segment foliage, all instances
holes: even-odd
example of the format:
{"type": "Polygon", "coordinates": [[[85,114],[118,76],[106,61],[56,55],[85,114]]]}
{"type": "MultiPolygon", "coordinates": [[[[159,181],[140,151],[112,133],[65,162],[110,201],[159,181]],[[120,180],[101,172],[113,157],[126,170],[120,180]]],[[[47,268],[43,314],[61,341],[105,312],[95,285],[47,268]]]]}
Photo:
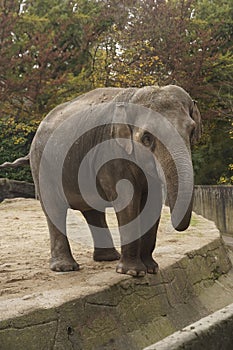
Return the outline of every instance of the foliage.
{"type": "Polygon", "coordinates": [[[211,117],[222,116],[229,113],[228,107],[232,106],[232,99],[230,92],[232,87],[233,65],[232,42],[233,6],[223,0],[219,1],[201,0],[173,0],[165,1],[141,0],[128,7],[128,21],[123,27],[117,22],[100,38],[101,42],[95,52],[98,62],[94,74],[104,76],[102,83],[113,86],[141,86],[155,84],[163,85],[170,84],[177,84],[185,88],[193,97],[199,101],[205,117],[211,117]]]}
{"type": "Polygon", "coordinates": [[[193,155],[193,159],[196,184],[201,184],[205,185],[210,184],[229,184],[233,185],[233,140],[232,129],[233,125],[232,118],[229,117],[224,119],[219,118],[204,120],[204,130],[201,141],[194,148],[192,153],[193,155]]]}
{"type": "Polygon", "coordinates": [[[232,176],[233,150],[230,129],[233,117],[233,104],[232,89],[233,67],[232,33],[233,29],[233,3],[228,1],[204,0],[175,0],[164,1],[142,0],[128,7],[128,21],[122,30],[116,22],[110,32],[102,34],[100,50],[95,51],[96,63],[95,75],[102,86],[133,86],[177,84],[185,88],[197,102],[204,120],[203,124],[204,134],[200,145],[194,148],[193,158],[196,178],[196,183],[212,184],[217,183],[232,183],[232,176]]]}
{"type": "MultiPolygon", "coordinates": [[[[18,121],[16,118],[12,117],[10,118],[4,118],[0,119],[0,137],[1,141],[0,150],[0,163],[7,161],[13,161],[21,156],[26,155],[29,151],[30,145],[34,135],[39,123],[36,121],[30,120],[32,121],[24,120],[18,121]]],[[[32,182],[31,172],[28,166],[23,168],[13,169],[8,168],[0,171],[0,177],[4,177],[13,179],[32,182]]]]}
{"type": "Polygon", "coordinates": [[[194,148],[193,158],[197,183],[232,183],[232,130],[233,100],[232,93],[233,59],[232,41],[233,27],[233,2],[224,0],[84,0],[75,1],[65,0],[9,0],[0,2],[0,115],[3,119],[0,124],[1,148],[0,162],[6,160],[12,160],[27,153],[31,137],[39,120],[57,104],[97,87],[111,86],[124,87],[133,86],[177,84],[185,88],[197,102],[204,120],[204,133],[200,144],[194,148]],[[23,133],[22,124],[33,127],[32,134],[23,133]],[[21,137],[26,139],[24,144],[21,137]]]}
{"type": "Polygon", "coordinates": [[[96,1],[80,0],[77,5],[73,1],[49,0],[22,1],[10,0],[1,3],[0,8],[0,48],[1,52],[0,59],[0,86],[1,114],[40,119],[53,107],[64,100],[87,90],[91,86],[86,79],[86,86],[83,81],[89,70],[91,57],[89,52],[92,44],[98,37],[110,24],[111,20],[103,15],[102,5],[96,1]]]}
{"type": "Polygon", "coordinates": [[[218,120],[210,120],[206,121],[206,130],[199,145],[195,147],[193,154],[194,168],[196,179],[196,183],[205,185],[208,184],[233,184],[233,166],[232,162],[233,136],[229,137],[230,131],[232,127],[232,122],[230,119],[226,120],[216,119],[218,120]]]}

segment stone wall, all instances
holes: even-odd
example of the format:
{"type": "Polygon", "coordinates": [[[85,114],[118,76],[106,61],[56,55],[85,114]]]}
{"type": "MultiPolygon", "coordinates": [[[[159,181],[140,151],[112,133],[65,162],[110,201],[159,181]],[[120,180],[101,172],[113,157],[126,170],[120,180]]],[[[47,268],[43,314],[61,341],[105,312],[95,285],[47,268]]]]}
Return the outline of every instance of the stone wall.
{"type": "Polygon", "coordinates": [[[201,185],[199,186],[195,186],[194,203],[193,209],[197,214],[201,215],[210,220],[214,221],[220,232],[229,234],[233,235],[233,186],[226,186],[222,185],[218,186],[205,186],[201,185]]]}
{"type": "Polygon", "coordinates": [[[29,183],[22,181],[11,180],[4,178],[0,178],[0,202],[4,200],[6,198],[15,198],[19,197],[28,198],[35,198],[35,193],[34,184],[29,183]]]}

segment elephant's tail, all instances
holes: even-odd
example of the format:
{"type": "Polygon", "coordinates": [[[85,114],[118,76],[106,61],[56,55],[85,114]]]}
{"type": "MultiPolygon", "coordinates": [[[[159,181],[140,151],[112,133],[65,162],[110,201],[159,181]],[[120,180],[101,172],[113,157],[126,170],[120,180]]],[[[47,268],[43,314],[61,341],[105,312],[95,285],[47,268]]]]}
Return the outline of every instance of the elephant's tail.
{"type": "Polygon", "coordinates": [[[25,156],[17,159],[13,162],[4,162],[4,163],[0,165],[0,169],[5,168],[16,168],[22,166],[26,166],[30,165],[30,159],[29,154],[25,156]]]}

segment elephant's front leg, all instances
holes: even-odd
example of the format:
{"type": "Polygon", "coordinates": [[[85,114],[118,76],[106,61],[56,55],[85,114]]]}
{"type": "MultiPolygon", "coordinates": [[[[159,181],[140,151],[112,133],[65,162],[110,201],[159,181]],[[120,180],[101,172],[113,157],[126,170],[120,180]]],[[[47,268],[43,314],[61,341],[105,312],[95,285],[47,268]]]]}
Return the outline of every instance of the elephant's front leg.
{"type": "MultiPolygon", "coordinates": [[[[141,237],[141,258],[146,267],[148,273],[154,274],[158,272],[158,266],[157,262],[153,259],[152,254],[155,248],[157,232],[160,219],[160,214],[159,217],[155,217],[155,222],[153,226],[141,237]]],[[[146,194],[142,196],[141,205],[141,211],[142,211],[146,203],[147,198],[146,194]]],[[[151,217],[156,214],[156,211],[152,209],[151,212],[147,213],[151,217]]],[[[159,215],[160,209],[160,205],[157,205],[157,212],[159,215]]],[[[141,231],[143,234],[144,229],[145,228],[141,227],[141,231]]]]}
{"type": "Polygon", "coordinates": [[[54,225],[47,216],[47,221],[50,234],[51,253],[50,266],[51,270],[60,272],[64,271],[63,272],[79,270],[79,266],[77,262],[73,258],[68,240],[66,234],[66,214],[63,219],[63,233],[54,225]]]}
{"type": "Polygon", "coordinates": [[[96,261],[109,261],[118,260],[120,257],[120,255],[115,248],[114,245],[111,234],[108,228],[105,217],[105,213],[93,209],[83,212],[83,214],[89,226],[93,239],[94,244],[94,248],[93,259],[96,261]]]}
{"type": "Polygon", "coordinates": [[[144,276],[146,273],[146,267],[142,262],[140,253],[141,251],[140,247],[141,243],[140,230],[140,226],[137,221],[133,221],[140,215],[140,202],[136,201],[130,203],[125,209],[119,212],[118,213],[116,208],[116,213],[118,221],[121,240],[121,257],[116,269],[117,273],[128,274],[134,276],[144,276]]]}
{"type": "Polygon", "coordinates": [[[157,262],[153,259],[152,254],[154,250],[156,242],[156,238],[159,221],[159,219],[154,226],[147,232],[142,236],[141,241],[141,258],[143,262],[146,267],[148,273],[155,274],[158,272],[158,267],[159,269],[157,262]]]}

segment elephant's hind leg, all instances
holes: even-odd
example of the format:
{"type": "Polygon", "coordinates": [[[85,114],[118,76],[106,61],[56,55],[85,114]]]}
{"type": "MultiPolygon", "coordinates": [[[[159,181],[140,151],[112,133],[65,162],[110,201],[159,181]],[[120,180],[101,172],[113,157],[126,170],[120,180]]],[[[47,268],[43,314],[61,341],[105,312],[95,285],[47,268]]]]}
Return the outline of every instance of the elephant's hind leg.
{"type": "Polygon", "coordinates": [[[66,234],[66,217],[65,215],[63,224],[64,230],[64,234],[54,225],[47,216],[47,221],[49,229],[50,235],[51,253],[50,266],[51,270],[61,272],[65,272],[79,270],[79,266],[77,262],[73,258],[68,240],[66,234]]]}
{"type": "Polygon", "coordinates": [[[89,211],[82,212],[89,226],[92,236],[94,244],[94,248],[93,259],[96,261],[109,261],[118,260],[120,257],[120,255],[115,248],[113,242],[112,237],[107,225],[104,212],[100,212],[96,210],[89,210],[89,211]]]}

